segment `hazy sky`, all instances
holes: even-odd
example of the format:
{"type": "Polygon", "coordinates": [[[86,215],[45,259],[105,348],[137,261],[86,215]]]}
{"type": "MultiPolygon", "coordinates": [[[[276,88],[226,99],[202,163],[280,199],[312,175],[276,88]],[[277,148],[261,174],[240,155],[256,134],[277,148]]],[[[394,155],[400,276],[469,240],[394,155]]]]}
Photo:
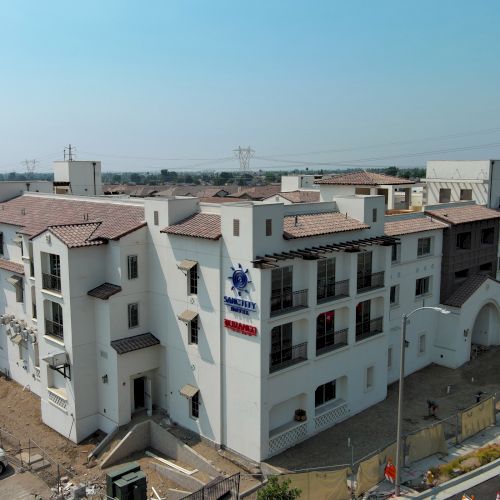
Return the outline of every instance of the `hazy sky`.
{"type": "Polygon", "coordinates": [[[440,0],[218,1],[87,0],[76,2],[49,0],[0,1],[0,100],[0,171],[21,170],[22,159],[38,158],[40,171],[48,171],[52,160],[61,158],[64,144],[76,144],[79,159],[101,159],[105,170],[204,168],[220,170],[238,168],[237,160],[231,158],[234,147],[251,145],[256,151],[253,167],[293,166],[295,162],[365,165],[422,165],[430,158],[479,158],[500,157],[500,2],[496,0],[440,0]]]}

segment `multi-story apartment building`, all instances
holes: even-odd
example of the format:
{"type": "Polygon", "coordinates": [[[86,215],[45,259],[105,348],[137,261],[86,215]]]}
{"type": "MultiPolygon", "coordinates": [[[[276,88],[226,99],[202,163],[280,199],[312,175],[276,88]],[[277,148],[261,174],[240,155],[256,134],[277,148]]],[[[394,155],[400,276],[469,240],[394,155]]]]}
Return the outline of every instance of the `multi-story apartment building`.
{"type": "Polygon", "coordinates": [[[425,198],[424,204],[428,205],[473,200],[480,205],[484,205],[490,208],[500,208],[500,160],[433,160],[427,162],[425,198]]]}
{"type": "MultiPolygon", "coordinates": [[[[440,304],[442,241],[450,223],[423,213],[386,218],[384,195],[335,195],[330,184],[320,186],[322,202],[284,205],[250,202],[203,204],[197,198],[109,199],[46,194],[26,194],[0,204],[0,226],[3,254],[0,264],[4,292],[1,298],[0,367],[40,396],[43,421],[76,442],[100,428],[107,432],[129,421],[136,410],[164,409],[173,421],[216,443],[256,460],[268,457],[386,398],[387,384],[397,378],[401,315],[419,306],[440,304]]],[[[429,313],[413,316],[409,329],[408,374],[434,361],[455,368],[468,359],[472,336],[461,331],[482,331],[481,342],[498,345],[499,282],[483,277],[447,303],[453,314],[437,318],[429,313]]]]}

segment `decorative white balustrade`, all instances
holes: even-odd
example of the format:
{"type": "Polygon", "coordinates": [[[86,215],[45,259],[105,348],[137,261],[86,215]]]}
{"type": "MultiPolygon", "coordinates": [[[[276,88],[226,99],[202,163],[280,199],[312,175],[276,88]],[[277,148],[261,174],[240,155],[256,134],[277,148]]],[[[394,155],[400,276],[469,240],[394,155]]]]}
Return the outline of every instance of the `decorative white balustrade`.
{"type": "Polygon", "coordinates": [[[66,397],[63,395],[64,389],[58,389],[48,388],[48,396],[49,402],[58,408],[65,412],[67,411],[68,402],[66,397]]]}
{"type": "Polygon", "coordinates": [[[269,456],[275,455],[281,451],[288,448],[301,441],[307,437],[307,422],[303,422],[303,423],[296,425],[281,432],[279,432],[272,436],[269,440],[269,456]]]}
{"type": "Polygon", "coordinates": [[[343,402],[315,416],[315,431],[317,432],[327,428],[343,420],[349,416],[349,411],[348,406],[346,402],[343,402]]]}

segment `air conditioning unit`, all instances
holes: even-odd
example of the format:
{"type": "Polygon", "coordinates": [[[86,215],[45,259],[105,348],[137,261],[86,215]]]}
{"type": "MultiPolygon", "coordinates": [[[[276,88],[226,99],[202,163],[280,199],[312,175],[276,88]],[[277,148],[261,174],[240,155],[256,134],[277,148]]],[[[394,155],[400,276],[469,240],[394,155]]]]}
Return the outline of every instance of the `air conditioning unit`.
{"type": "Polygon", "coordinates": [[[15,334],[16,333],[20,333],[21,331],[21,325],[17,323],[16,322],[12,328],[15,334]]]}
{"type": "Polygon", "coordinates": [[[37,338],[35,333],[30,333],[29,336],[29,340],[31,343],[35,343],[37,342],[37,338]]]}
{"type": "Polygon", "coordinates": [[[28,340],[29,331],[27,329],[23,329],[21,332],[22,337],[25,342],[29,341],[28,340]]]}
{"type": "Polygon", "coordinates": [[[13,319],[15,318],[10,318],[10,327],[12,328],[17,324],[15,320],[13,319]]]}
{"type": "Polygon", "coordinates": [[[0,324],[5,325],[7,322],[6,315],[4,314],[0,316],[0,324]]]}

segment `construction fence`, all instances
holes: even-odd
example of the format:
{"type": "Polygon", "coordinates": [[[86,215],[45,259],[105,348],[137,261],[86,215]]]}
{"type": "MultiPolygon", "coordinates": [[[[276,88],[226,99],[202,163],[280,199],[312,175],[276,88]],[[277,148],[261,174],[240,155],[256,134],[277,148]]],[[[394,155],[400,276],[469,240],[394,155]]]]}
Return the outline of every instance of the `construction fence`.
{"type": "Polygon", "coordinates": [[[22,440],[5,430],[0,428],[0,447],[5,451],[8,461],[13,467],[25,470],[29,470],[37,475],[50,487],[55,487],[59,488],[61,485],[61,478],[65,476],[71,478],[73,473],[61,465],[50,456],[46,451],[30,438],[22,440]]]}
{"type": "MultiPolygon", "coordinates": [[[[380,448],[352,464],[352,466],[344,465],[328,467],[328,471],[311,470],[285,474],[280,476],[291,481],[291,485],[302,490],[300,500],[346,500],[351,498],[351,492],[348,486],[350,478],[352,489],[355,495],[359,497],[384,480],[384,470],[389,460],[395,463],[396,453],[396,442],[392,442],[380,448]]],[[[454,445],[459,443],[488,427],[495,424],[495,394],[482,401],[447,418],[405,435],[403,439],[403,455],[404,465],[407,466],[426,457],[436,454],[448,455],[448,444],[454,445]]]]}

